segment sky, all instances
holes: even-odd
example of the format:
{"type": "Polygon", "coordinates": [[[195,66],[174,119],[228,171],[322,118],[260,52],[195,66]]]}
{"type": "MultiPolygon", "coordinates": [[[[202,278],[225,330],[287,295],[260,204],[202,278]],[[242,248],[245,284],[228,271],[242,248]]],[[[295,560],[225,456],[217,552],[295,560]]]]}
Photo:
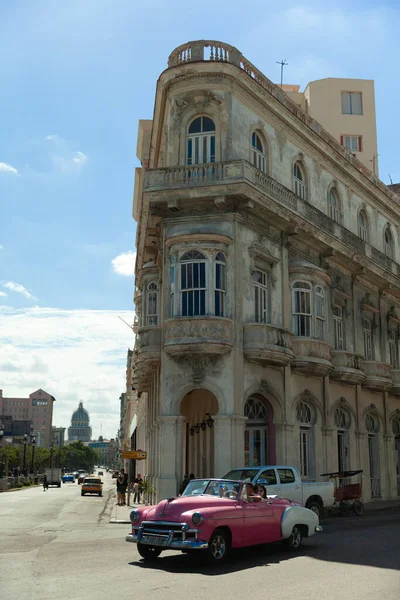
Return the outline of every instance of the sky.
{"type": "Polygon", "coordinates": [[[379,3],[314,0],[310,2],[256,0],[247,5],[239,1],[204,3],[122,0],[3,0],[0,4],[0,116],[0,383],[4,396],[26,396],[40,387],[56,397],[53,425],[67,427],[80,399],[90,413],[93,436],[115,437],[119,424],[119,397],[125,386],[126,352],[134,343],[132,331],[118,317],[133,324],[135,224],[132,218],[132,200],[138,120],[152,118],[156,82],[174,48],[192,39],[222,40],[234,46],[271,80],[279,82],[280,68],[276,62],[286,58],[284,82],[301,85],[324,76],[375,79],[380,178],[386,183],[400,181],[397,147],[397,117],[393,112],[400,94],[400,79],[396,76],[400,55],[398,30],[400,3],[384,0],[379,3]]]}

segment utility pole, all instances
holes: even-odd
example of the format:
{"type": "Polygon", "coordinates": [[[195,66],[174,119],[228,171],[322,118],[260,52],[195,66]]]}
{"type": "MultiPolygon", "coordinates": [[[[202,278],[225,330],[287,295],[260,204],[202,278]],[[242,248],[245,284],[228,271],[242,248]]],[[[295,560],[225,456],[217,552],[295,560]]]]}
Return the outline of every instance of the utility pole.
{"type": "Polygon", "coordinates": [[[280,86],[282,90],[283,84],[283,74],[284,66],[288,66],[288,64],[286,61],[286,59],[282,59],[284,60],[278,61],[275,62],[281,66],[281,79],[280,86]]]}

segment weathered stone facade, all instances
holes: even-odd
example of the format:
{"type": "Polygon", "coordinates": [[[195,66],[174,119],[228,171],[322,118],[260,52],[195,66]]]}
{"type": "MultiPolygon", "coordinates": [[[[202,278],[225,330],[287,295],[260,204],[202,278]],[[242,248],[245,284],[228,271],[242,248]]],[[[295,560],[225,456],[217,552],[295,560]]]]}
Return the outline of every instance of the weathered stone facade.
{"type": "Polygon", "coordinates": [[[398,238],[400,198],[230,45],[202,41],[184,45],[172,53],[168,68],[158,80],[153,122],[140,122],[138,153],[143,167],[136,170],[134,216],[138,223],[135,303],[138,317],[133,383],[146,409],[140,428],[148,454],[146,472],[159,498],[175,494],[184,473],[220,476],[235,466],[277,462],[297,465],[305,479],[319,478],[322,472],[363,468],[363,500],[396,498],[400,493],[400,374],[398,348],[400,317],[400,247],[398,238]]]}

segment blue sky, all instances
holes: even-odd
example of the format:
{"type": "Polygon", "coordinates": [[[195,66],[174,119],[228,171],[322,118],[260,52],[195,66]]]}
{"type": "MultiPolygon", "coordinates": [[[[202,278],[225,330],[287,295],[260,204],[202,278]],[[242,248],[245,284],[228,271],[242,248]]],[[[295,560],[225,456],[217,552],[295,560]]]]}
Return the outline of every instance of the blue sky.
{"type": "Polygon", "coordinates": [[[1,133],[0,138],[0,337],[0,376],[5,395],[26,394],[41,386],[58,398],[54,420],[65,427],[77,400],[82,398],[91,414],[96,436],[102,422],[105,435],[114,435],[118,425],[118,397],[124,386],[124,364],[127,346],[134,344],[130,331],[117,318],[117,314],[133,321],[133,261],[135,226],[131,216],[134,167],[138,165],[135,154],[138,119],[152,117],[156,80],[166,65],[169,53],[180,44],[193,39],[218,39],[234,45],[274,82],[279,80],[278,60],[286,58],[285,82],[304,85],[311,80],[329,76],[375,79],[381,180],[400,182],[396,140],[397,119],[393,115],[400,89],[397,67],[400,51],[398,28],[400,7],[393,2],[381,2],[378,7],[371,2],[322,2],[268,1],[190,4],[179,0],[138,2],[134,0],[4,0],[0,6],[1,133]],[[90,366],[83,374],[69,353],[67,365],[60,369],[59,362],[65,357],[66,323],[76,328],[76,357],[90,356],[90,366]],[[97,338],[98,357],[87,350],[97,338]],[[19,322],[25,325],[24,338],[15,333],[19,322]],[[57,353],[47,351],[57,336],[57,353]],[[27,359],[34,361],[28,378],[26,370],[27,359]],[[108,359],[107,385],[102,381],[108,359]]]}

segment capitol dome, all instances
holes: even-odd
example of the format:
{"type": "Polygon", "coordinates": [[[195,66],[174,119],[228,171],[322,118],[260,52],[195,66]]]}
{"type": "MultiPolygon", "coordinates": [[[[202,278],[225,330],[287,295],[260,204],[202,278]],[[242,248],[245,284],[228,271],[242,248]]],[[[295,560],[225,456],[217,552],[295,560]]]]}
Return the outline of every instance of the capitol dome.
{"type": "Polygon", "coordinates": [[[83,408],[83,404],[84,403],[80,402],[78,408],[72,415],[71,421],[71,425],[68,429],[68,441],[80,441],[87,442],[91,440],[92,431],[90,425],[89,414],[87,410],[83,408]]]}

